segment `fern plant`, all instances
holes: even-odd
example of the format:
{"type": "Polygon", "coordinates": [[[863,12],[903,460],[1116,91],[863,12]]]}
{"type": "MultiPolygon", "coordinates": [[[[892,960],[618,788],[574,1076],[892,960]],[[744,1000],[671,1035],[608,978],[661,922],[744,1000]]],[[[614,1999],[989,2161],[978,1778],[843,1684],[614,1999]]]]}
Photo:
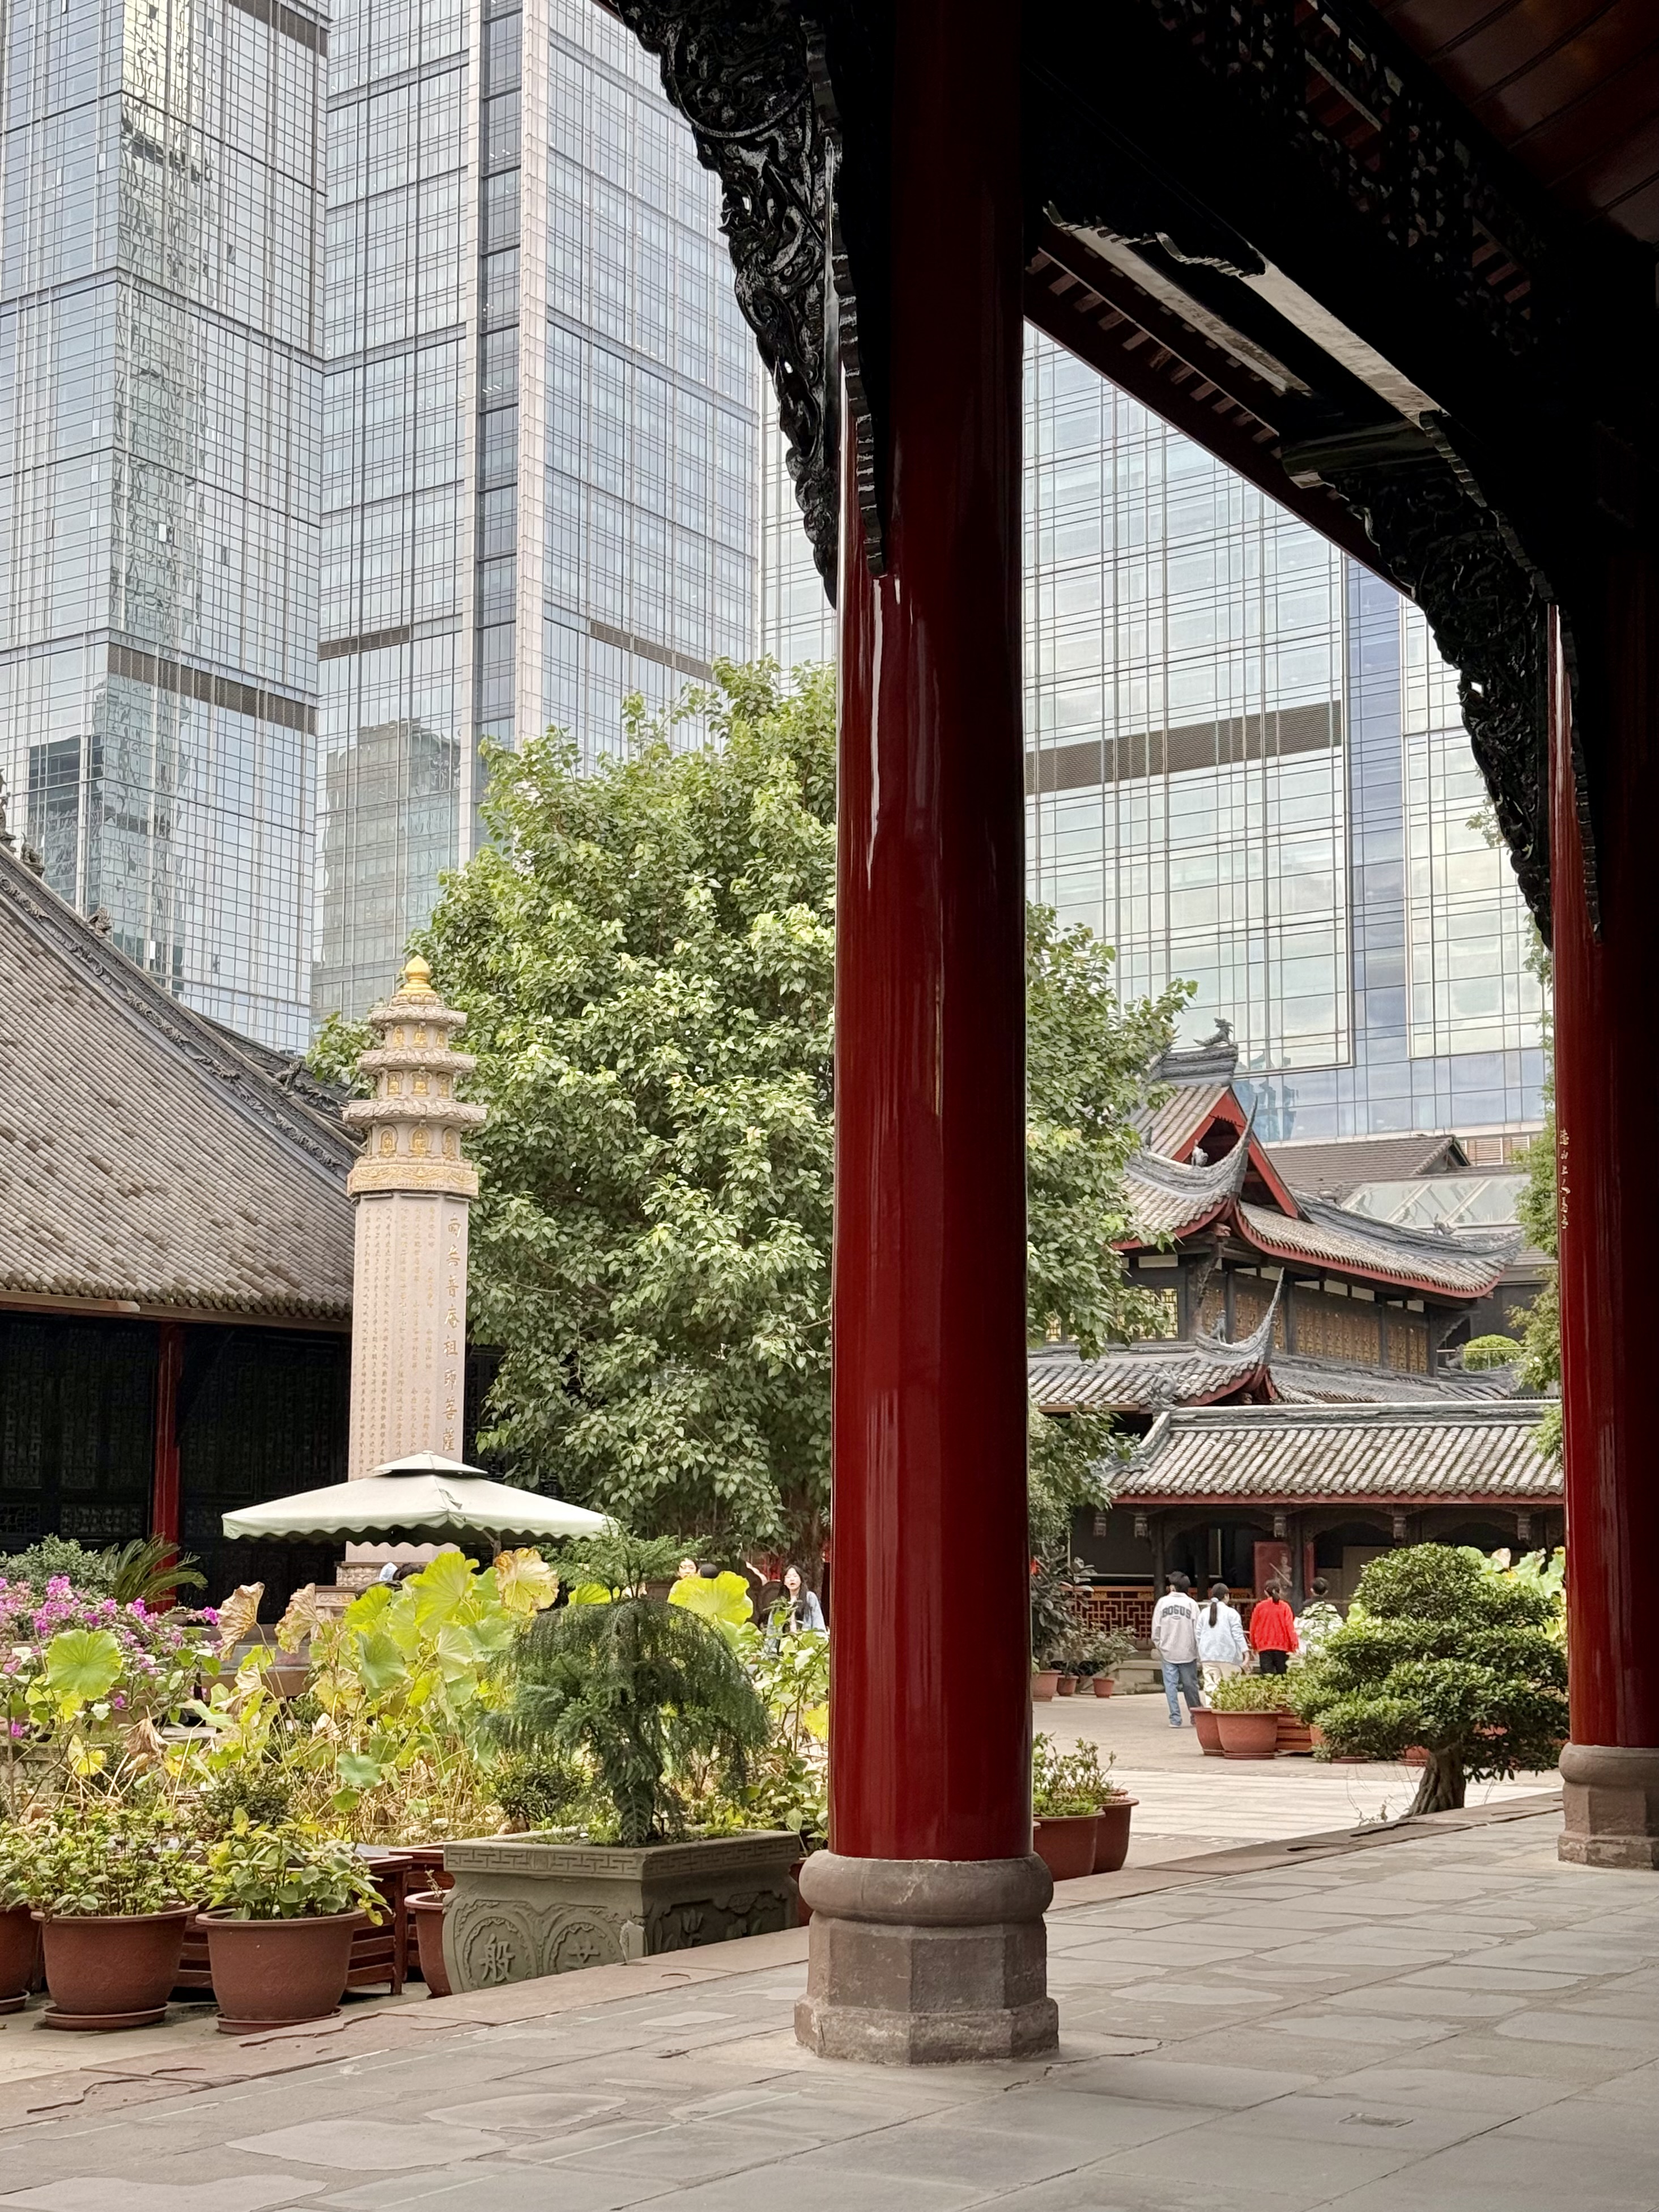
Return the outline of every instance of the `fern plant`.
{"type": "MultiPolygon", "coordinates": [[[[489,1722],[492,1732],[507,1751],[589,1765],[597,1792],[615,1814],[618,1841],[631,1847],[660,1841],[684,1830],[684,1810],[673,1778],[678,1769],[694,1761],[717,1767],[733,1793],[746,1784],[749,1759],[768,1740],[767,1712],[747,1672],[715,1627],[685,1608],[643,1595],[623,1595],[605,1601],[577,1602],[538,1616],[518,1644],[508,1663],[509,1705],[489,1722]]],[[[617,1587],[638,1589],[633,1576],[623,1576],[617,1587]]]]}

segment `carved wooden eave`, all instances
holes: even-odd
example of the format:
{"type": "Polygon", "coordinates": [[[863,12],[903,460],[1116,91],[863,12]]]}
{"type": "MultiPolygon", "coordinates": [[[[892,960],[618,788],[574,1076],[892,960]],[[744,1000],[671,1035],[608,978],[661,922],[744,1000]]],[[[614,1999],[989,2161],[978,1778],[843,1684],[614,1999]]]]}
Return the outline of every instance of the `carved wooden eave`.
{"type": "MultiPolygon", "coordinates": [[[[1592,914],[1600,672],[1576,610],[1595,602],[1606,562],[1659,519],[1659,327],[1650,252],[1554,199],[1477,126],[1433,71],[1392,34],[1366,0],[1052,1],[1024,12],[1023,118],[1030,319],[1418,600],[1460,684],[1475,750],[1528,904],[1548,932],[1544,648],[1551,607],[1559,612],[1574,691],[1575,745],[1592,914]]],[[[702,160],[720,176],[738,297],[775,384],[797,494],[820,570],[833,594],[839,535],[839,441],[843,382],[866,561],[882,567],[887,306],[887,228],[891,6],[878,0],[606,0],[660,60],[666,91],[690,123],[702,160]]]]}

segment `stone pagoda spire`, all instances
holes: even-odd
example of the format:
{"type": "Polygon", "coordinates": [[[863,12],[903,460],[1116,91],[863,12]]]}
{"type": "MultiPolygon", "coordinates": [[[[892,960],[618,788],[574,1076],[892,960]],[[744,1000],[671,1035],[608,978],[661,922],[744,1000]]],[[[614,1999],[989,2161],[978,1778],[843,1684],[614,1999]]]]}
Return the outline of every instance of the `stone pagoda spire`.
{"type": "Polygon", "coordinates": [[[360,1057],[360,1072],[374,1081],[374,1097],[346,1105],[343,1119],[366,1140],[347,1184],[356,1208],[349,1475],[364,1477],[389,1460],[427,1449],[459,1459],[463,1433],[469,1202],[477,1191],[477,1171],[463,1158],[462,1133],[485,1122],[486,1109],[456,1098],[455,1081],[473,1072],[475,1059],[452,1048],[451,1034],[464,1026],[466,1015],[445,1005],[431,985],[429,965],[417,956],[406,963],[397,993],[367,1017],[380,1042],[360,1057]]]}

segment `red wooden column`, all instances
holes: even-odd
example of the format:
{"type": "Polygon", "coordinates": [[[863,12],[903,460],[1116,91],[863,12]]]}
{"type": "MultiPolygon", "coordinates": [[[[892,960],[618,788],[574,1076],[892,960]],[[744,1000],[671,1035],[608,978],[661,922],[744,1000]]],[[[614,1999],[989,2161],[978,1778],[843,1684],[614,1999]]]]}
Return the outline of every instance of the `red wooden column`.
{"type": "Polygon", "coordinates": [[[185,1329],[180,1322],[158,1322],[150,1532],[176,1545],[180,1534],[180,1486],[178,1430],[178,1397],[183,1367],[185,1329]]]}
{"type": "Polygon", "coordinates": [[[827,2055],[921,2060],[1005,2055],[1052,2045],[1056,2017],[1045,1990],[1041,1915],[1049,1880],[1030,1852],[1024,1160],[1024,816],[1020,659],[1021,208],[1018,136],[1018,9],[1004,0],[897,0],[893,142],[887,574],[867,574],[848,469],[843,490],[836,1041],[831,1850],[809,1861],[805,1890],[815,1911],[809,1993],[797,2014],[801,2039],[827,2055]]]}
{"type": "Polygon", "coordinates": [[[1552,658],[1553,886],[1560,1255],[1571,1737],[1564,1753],[1564,1858],[1601,1866],[1659,1868],[1659,1649],[1653,1634],[1652,1576],[1659,1554],[1659,1442],[1656,1442],[1649,1348],[1659,1333],[1659,1182],[1650,1167],[1659,1079],[1659,1029],[1653,1014],[1656,892],[1652,843],[1659,816],[1659,568],[1644,555],[1610,562],[1601,634],[1583,641],[1609,679],[1596,752],[1601,935],[1593,934],[1583,886],[1565,681],[1558,647],[1552,658]]]}

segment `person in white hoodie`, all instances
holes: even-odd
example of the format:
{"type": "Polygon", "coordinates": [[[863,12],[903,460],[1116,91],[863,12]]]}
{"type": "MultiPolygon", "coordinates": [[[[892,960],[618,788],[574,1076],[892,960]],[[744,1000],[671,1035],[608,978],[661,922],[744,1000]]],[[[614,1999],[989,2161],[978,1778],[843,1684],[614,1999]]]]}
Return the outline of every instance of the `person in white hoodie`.
{"type": "Polygon", "coordinates": [[[1151,1641],[1158,1653],[1171,1727],[1182,1727],[1179,1698],[1184,1694],[1190,1714],[1204,1703],[1199,1684],[1196,1630],[1199,1610],[1189,1595],[1189,1578],[1179,1571],[1168,1576],[1168,1589],[1154,1608],[1151,1626],[1151,1641]]]}
{"type": "Polygon", "coordinates": [[[1207,1603],[1199,1605],[1195,1638],[1203,1688],[1207,1696],[1219,1680],[1238,1673],[1247,1656],[1248,1644],[1240,1613],[1231,1605],[1229,1585],[1218,1581],[1212,1583],[1207,1603]]]}

